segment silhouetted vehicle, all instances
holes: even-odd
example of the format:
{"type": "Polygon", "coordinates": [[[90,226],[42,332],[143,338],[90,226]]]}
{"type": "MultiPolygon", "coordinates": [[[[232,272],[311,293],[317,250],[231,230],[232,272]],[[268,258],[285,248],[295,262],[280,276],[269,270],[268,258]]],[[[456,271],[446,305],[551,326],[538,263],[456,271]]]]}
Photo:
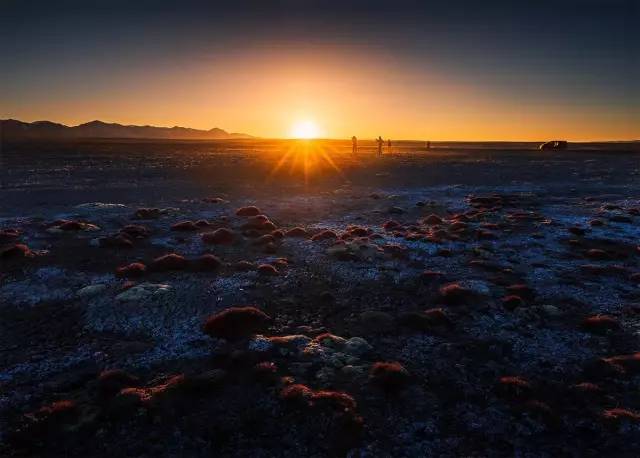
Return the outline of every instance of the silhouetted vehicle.
{"type": "Polygon", "coordinates": [[[541,150],[564,150],[568,148],[568,142],[566,141],[562,141],[555,140],[551,141],[548,141],[540,145],[539,148],[541,150]]]}

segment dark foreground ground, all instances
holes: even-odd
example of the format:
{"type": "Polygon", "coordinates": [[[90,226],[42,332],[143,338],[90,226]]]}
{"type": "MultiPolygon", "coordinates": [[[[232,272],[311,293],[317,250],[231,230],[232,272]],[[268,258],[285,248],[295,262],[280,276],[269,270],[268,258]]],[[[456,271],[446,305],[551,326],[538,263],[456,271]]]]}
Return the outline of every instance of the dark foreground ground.
{"type": "Polygon", "coordinates": [[[347,456],[360,457],[471,456],[639,456],[640,450],[640,156],[637,145],[578,145],[568,152],[539,152],[530,145],[437,145],[428,153],[418,143],[395,146],[393,156],[375,160],[370,144],[352,158],[349,143],[250,142],[106,142],[3,146],[0,165],[0,456],[251,456],[347,456]],[[263,217],[237,215],[238,208],[256,206],[263,217]],[[134,263],[140,264],[116,274],[116,269],[134,263]],[[231,308],[250,305],[260,310],[231,308]]]}

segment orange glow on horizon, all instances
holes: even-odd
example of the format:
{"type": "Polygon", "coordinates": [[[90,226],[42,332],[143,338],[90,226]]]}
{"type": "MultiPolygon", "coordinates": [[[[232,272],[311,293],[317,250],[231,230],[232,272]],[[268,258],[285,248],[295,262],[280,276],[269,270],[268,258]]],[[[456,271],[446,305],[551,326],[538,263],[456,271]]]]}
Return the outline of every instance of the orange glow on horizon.
{"type": "Polygon", "coordinates": [[[33,94],[33,102],[2,103],[0,118],[17,118],[25,121],[46,120],[74,125],[96,119],[124,124],[189,127],[207,130],[216,127],[266,138],[349,138],[353,135],[363,139],[381,137],[396,140],[446,140],[475,141],[492,140],[537,141],[557,138],[570,140],[619,140],[640,138],[640,113],[575,104],[560,104],[557,100],[524,99],[490,90],[472,78],[434,67],[426,72],[414,62],[406,62],[395,56],[381,53],[373,56],[356,49],[322,47],[317,49],[276,52],[263,49],[233,53],[225,57],[223,72],[219,62],[185,57],[184,66],[173,62],[131,69],[127,74],[110,74],[93,82],[91,89],[63,90],[66,79],[64,74],[52,76],[44,94],[33,94]],[[296,127],[311,112],[319,124],[296,127]]]}

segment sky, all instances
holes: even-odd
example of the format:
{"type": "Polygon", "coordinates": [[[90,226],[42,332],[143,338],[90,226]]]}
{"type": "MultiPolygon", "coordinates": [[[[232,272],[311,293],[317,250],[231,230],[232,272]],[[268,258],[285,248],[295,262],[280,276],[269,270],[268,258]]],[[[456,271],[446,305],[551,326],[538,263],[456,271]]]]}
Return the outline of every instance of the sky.
{"type": "Polygon", "coordinates": [[[640,140],[640,0],[432,1],[265,0],[253,1],[71,1],[0,0],[0,119],[47,120],[73,125],[97,119],[125,124],[214,128],[266,137],[290,137],[292,126],[302,121],[315,123],[321,136],[335,138],[375,138],[447,140],[640,140]]]}

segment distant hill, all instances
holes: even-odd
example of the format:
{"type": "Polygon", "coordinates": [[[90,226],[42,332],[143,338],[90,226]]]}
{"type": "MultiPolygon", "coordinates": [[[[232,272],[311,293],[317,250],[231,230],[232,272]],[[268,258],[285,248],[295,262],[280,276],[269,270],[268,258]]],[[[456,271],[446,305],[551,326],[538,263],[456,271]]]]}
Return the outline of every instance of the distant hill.
{"type": "Polygon", "coordinates": [[[146,139],[185,139],[200,140],[223,139],[240,139],[253,138],[249,135],[240,133],[229,133],[219,128],[213,128],[209,130],[201,130],[176,126],[171,128],[165,127],[125,125],[113,123],[107,123],[97,120],[75,126],[68,126],[48,121],[37,121],[30,123],[9,119],[0,121],[0,141],[48,140],[53,139],[117,138],[146,139]]]}

